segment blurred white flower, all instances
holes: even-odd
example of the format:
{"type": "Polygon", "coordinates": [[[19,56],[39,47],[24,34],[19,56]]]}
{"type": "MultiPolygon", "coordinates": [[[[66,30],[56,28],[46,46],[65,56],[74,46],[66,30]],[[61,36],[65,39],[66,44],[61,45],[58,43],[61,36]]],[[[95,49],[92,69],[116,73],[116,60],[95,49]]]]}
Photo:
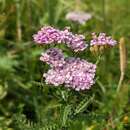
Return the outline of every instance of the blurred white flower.
{"type": "Polygon", "coordinates": [[[85,22],[92,18],[92,15],[89,13],[88,13],[81,11],[73,11],[66,14],[66,19],[71,21],[78,22],[80,24],[85,24],[85,22]]]}

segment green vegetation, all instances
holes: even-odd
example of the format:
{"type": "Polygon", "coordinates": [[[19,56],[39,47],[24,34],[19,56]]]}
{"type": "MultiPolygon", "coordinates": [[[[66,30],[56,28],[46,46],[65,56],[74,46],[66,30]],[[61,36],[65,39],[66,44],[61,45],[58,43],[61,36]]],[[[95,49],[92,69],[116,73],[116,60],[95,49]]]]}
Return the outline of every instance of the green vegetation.
{"type": "MultiPolygon", "coordinates": [[[[0,130],[130,130],[130,50],[130,0],[55,0],[0,0],[0,130]],[[100,65],[97,70],[98,77],[96,80],[96,84],[88,91],[80,92],[76,92],[72,90],[69,91],[62,87],[52,87],[44,83],[44,80],[41,75],[48,70],[48,66],[40,62],[39,57],[42,51],[46,50],[48,46],[43,47],[35,45],[33,41],[32,35],[44,25],[50,25],[62,29],[69,25],[74,33],[80,33],[85,35],[86,39],[90,39],[90,32],[104,32],[114,37],[118,42],[122,36],[125,38],[125,45],[127,49],[127,67],[126,67],[124,79],[121,86],[121,91],[117,92],[117,88],[120,77],[120,54],[118,45],[114,48],[106,52],[102,57],[100,65]],[[64,15],[73,10],[81,10],[89,12],[93,15],[92,19],[86,22],[86,24],[82,25],[66,20],[64,15]]],[[[95,62],[98,58],[86,52],[90,50],[85,50],[87,51],[75,54],[80,57],[95,62]]],[[[63,46],[66,56],[67,55],[76,55],[72,53],[63,46]]]]}

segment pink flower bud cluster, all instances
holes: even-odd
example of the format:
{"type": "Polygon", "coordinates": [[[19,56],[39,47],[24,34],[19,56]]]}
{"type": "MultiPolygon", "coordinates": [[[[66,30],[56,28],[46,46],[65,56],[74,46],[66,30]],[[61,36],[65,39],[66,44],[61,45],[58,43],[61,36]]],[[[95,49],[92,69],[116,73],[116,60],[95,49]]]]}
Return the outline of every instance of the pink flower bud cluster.
{"type": "Polygon", "coordinates": [[[104,33],[100,33],[98,37],[96,34],[97,33],[92,33],[92,38],[93,38],[90,42],[90,44],[91,46],[96,45],[105,45],[114,46],[118,43],[117,42],[116,40],[113,40],[111,36],[106,36],[106,34],[104,33]]]}
{"type": "Polygon", "coordinates": [[[95,77],[96,65],[88,62],[85,60],[78,58],[74,58],[72,57],[68,58],[64,58],[62,54],[61,55],[61,50],[55,49],[56,48],[47,50],[47,52],[43,53],[40,59],[45,62],[46,62],[51,65],[52,68],[47,72],[48,73],[43,74],[44,79],[45,77],[45,82],[48,84],[53,84],[54,86],[58,86],[64,84],[66,88],[67,87],[71,88],[77,91],[90,89],[93,84],[95,83],[94,78],[95,77]],[[55,53],[55,55],[52,55],[52,53],[55,53]],[[55,52],[56,50],[56,54],[55,52]]]}
{"type": "Polygon", "coordinates": [[[39,44],[48,44],[57,43],[55,44],[65,43],[65,44],[76,52],[78,51],[82,51],[87,48],[87,46],[85,42],[85,37],[82,35],[74,34],[67,29],[67,28],[63,30],[56,29],[52,27],[49,26],[41,28],[40,32],[39,30],[38,33],[33,35],[34,41],[39,44]]]}

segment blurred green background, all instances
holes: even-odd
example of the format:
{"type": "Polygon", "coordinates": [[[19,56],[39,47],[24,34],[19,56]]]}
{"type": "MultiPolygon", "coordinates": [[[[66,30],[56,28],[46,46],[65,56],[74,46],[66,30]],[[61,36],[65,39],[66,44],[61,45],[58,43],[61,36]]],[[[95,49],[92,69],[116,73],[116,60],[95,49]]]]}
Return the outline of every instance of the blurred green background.
{"type": "MultiPolygon", "coordinates": [[[[44,124],[56,119],[56,115],[61,115],[58,113],[59,107],[62,103],[61,98],[61,93],[57,90],[47,87],[40,83],[41,81],[42,73],[47,70],[47,66],[39,61],[39,57],[41,52],[47,48],[45,47],[39,47],[34,44],[32,36],[35,33],[44,25],[51,25],[55,27],[63,29],[67,26],[70,26],[72,31],[76,33],[83,33],[89,40],[91,32],[105,32],[109,35],[112,35],[118,42],[121,37],[125,37],[126,41],[127,55],[127,67],[123,83],[124,89],[116,100],[116,89],[120,76],[120,67],[119,50],[118,45],[110,51],[105,54],[96,73],[100,77],[91,93],[96,93],[97,99],[95,109],[89,106],[88,111],[91,111],[90,119],[88,119],[89,115],[85,113],[81,115],[83,118],[72,119],[73,121],[70,130],[130,130],[130,126],[129,122],[130,118],[130,95],[129,91],[130,83],[130,12],[130,0],[0,0],[0,130],[17,130],[21,129],[23,123],[27,123],[28,121],[19,122],[22,120],[28,120],[34,122],[38,122],[38,120],[42,118],[44,124]],[[79,10],[91,13],[93,17],[91,20],[87,21],[85,25],[79,25],[65,19],[67,13],[74,10],[79,10]],[[113,114],[112,107],[115,106],[114,110],[117,115],[111,118],[113,126],[109,124],[109,115],[113,114]],[[18,122],[21,126],[15,125],[15,118],[19,116],[20,118],[18,122]],[[123,121],[124,117],[129,119],[126,124],[123,121]],[[97,114],[101,115],[99,118],[97,114]],[[20,119],[25,118],[27,119],[20,119]]],[[[97,59],[86,51],[78,55],[83,58],[88,59],[95,62],[97,59]]],[[[73,55],[64,48],[66,55],[73,55]]],[[[85,94],[84,92],[81,97],[85,94]]]]}

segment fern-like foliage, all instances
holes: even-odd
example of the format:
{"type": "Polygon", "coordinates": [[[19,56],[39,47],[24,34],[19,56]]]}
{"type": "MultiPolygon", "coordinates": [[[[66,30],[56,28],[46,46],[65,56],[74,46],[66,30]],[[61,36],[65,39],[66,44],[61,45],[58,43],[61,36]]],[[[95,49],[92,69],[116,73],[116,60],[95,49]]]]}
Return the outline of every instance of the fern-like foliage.
{"type": "Polygon", "coordinates": [[[21,130],[57,130],[61,128],[61,124],[60,126],[58,122],[51,122],[44,124],[40,123],[42,122],[35,123],[26,119],[25,115],[20,114],[16,114],[14,117],[15,123],[14,125],[16,129],[21,130]]]}
{"type": "Polygon", "coordinates": [[[76,108],[74,114],[75,115],[81,112],[83,112],[84,109],[94,100],[94,96],[93,96],[89,98],[87,97],[82,100],[76,108]]]}
{"type": "Polygon", "coordinates": [[[72,106],[70,105],[66,105],[63,109],[63,110],[61,114],[62,115],[61,118],[61,123],[64,128],[67,124],[68,126],[67,122],[69,122],[69,117],[72,113],[72,106]]]}

